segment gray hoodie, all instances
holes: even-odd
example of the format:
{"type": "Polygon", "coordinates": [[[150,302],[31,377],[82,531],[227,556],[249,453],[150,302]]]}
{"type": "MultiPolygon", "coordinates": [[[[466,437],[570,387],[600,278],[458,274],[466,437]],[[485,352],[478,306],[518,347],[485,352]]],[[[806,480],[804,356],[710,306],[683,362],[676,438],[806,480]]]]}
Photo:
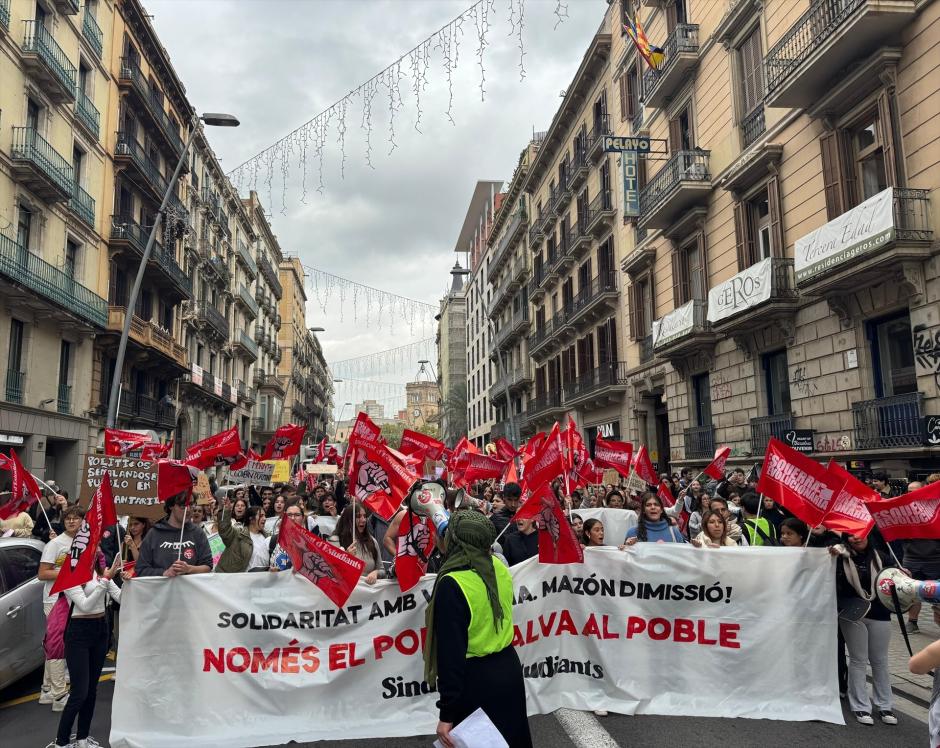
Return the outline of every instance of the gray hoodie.
{"type": "Polygon", "coordinates": [[[212,555],[205,532],[193,523],[187,521],[182,531],[182,546],[180,542],[180,528],[174,528],[165,517],[156,523],[145,535],[134,571],[136,577],[161,576],[178,558],[193,566],[207,565],[212,568],[212,555]]]}

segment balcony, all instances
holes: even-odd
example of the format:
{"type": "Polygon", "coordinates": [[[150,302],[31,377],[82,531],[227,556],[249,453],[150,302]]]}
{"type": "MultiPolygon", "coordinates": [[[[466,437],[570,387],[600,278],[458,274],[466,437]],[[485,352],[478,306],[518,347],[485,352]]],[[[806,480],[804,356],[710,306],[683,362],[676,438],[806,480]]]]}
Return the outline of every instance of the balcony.
{"type": "Polygon", "coordinates": [[[570,184],[567,173],[563,173],[559,178],[559,182],[550,193],[550,203],[551,209],[556,215],[560,215],[564,208],[571,199],[571,195],[570,184]]]}
{"type": "Polygon", "coordinates": [[[88,193],[76,183],[73,188],[73,193],[68,205],[70,211],[91,228],[94,229],[95,225],[95,202],[89,193],[88,193]]]}
{"type": "Polygon", "coordinates": [[[533,268],[533,273],[528,282],[528,297],[530,301],[535,302],[545,294],[545,286],[543,282],[545,278],[544,266],[538,265],[533,268]]]}
{"type": "Polygon", "coordinates": [[[236,247],[236,260],[240,262],[252,281],[258,276],[258,267],[251,255],[248,245],[244,242],[239,240],[236,247]]]}
{"type": "MultiPolygon", "coordinates": [[[[160,278],[181,298],[189,298],[192,293],[192,279],[184,273],[176,261],[171,249],[163,247],[159,242],[155,241],[151,251],[150,263],[160,274],[160,278]]],[[[112,215],[111,224],[110,243],[113,247],[128,250],[138,258],[142,257],[148,240],[150,229],[142,227],[131,218],[119,215],[112,215]]]]}
{"type": "Polygon", "coordinates": [[[613,203],[611,190],[607,189],[600,192],[592,199],[589,205],[586,228],[588,232],[596,237],[601,236],[613,226],[616,210],[613,203]]]}
{"type": "Polygon", "coordinates": [[[57,395],[57,413],[68,415],[72,413],[72,387],[67,384],[60,383],[58,386],[57,395]]]}
{"type": "Polygon", "coordinates": [[[611,396],[625,391],[628,380],[627,374],[628,368],[626,362],[603,363],[584,372],[575,379],[564,384],[565,406],[571,408],[578,404],[590,403],[599,406],[604,404],[607,399],[611,396]]]}
{"type": "Polygon", "coordinates": [[[163,107],[163,101],[162,96],[152,90],[136,62],[126,57],[122,57],[118,79],[118,85],[124,90],[133,94],[139,105],[138,110],[147,115],[152,126],[149,130],[157,135],[166,147],[178,158],[183,153],[184,145],[179,133],[179,126],[173,122],[163,107]]]}
{"type": "Polygon", "coordinates": [[[228,338],[228,323],[225,317],[213,306],[209,303],[204,301],[196,302],[195,309],[196,319],[205,326],[207,326],[221,338],[228,338]]]}
{"type": "Polygon", "coordinates": [[[543,360],[560,346],[558,336],[568,323],[568,310],[563,308],[558,311],[551,320],[546,321],[543,327],[539,328],[529,337],[529,352],[532,357],[543,360]]]}
{"type": "Polygon", "coordinates": [[[644,129],[644,107],[641,103],[637,102],[635,113],[631,120],[631,129],[634,136],[638,135],[643,132],[647,132],[648,128],[644,129]]]}
{"type": "Polygon", "coordinates": [[[100,133],[100,113],[85,92],[80,89],[76,93],[75,111],[78,124],[91,136],[93,140],[97,141],[100,133]]]}
{"type": "Polygon", "coordinates": [[[523,288],[525,285],[525,281],[528,271],[528,265],[527,258],[523,255],[516,257],[512,263],[509,270],[508,280],[510,285],[510,289],[514,290],[523,288]]]}
{"type": "Polygon", "coordinates": [[[655,354],[671,359],[696,353],[714,346],[717,338],[706,318],[706,301],[692,300],[653,322],[652,344],[655,354]]]}
{"type": "Polygon", "coordinates": [[[689,427],[684,430],[684,434],[685,460],[711,460],[714,456],[715,450],[714,441],[714,427],[711,425],[689,427]]]}
{"type": "Polygon", "coordinates": [[[13,369],[8,368],[6,376],[5,401],[16,404],[22,404],[25,387],[26,377],[26,373],[13,369]]]}
{"type": "Polygon", "coordinates": [[[204,262],[203,267],[211,272],[218,280],[221,285],[226,288],[230,285],[231,274],[224,258],[216,254],[211,256],[204,262]]]}
{"type": "Polygon", "coordinates": [[[248,405],[255,403],[255,395],[253,389],[246,383],[238,379],[236,388],[238,400],[248,405]]]}
{"type": "MultiPolygon", "coordinates": [[[[8,237],[0,235],[0,274],[8,281],[41,297],[47,302],[63,311],[63,320],[70,314],[96,327],[103,328],[107,321],[107,302],[92,291],[79,283],[70,275],[31,252],[8,237]]],[[[4,297],[8,304],[19,306],[16,295],[5,288],[4,297]]],[[[29,306],[24,299],[21,307],[29,306]]]]}
{"type": "Polygon", "coordinates": [[[764,58],[766,105],[770,107],[804,108],[814,104],[843,69],[855,60],[892,41],[913,20],[919,4],[914,0],[814,0],[808,9],[764,58]]]}
{"type": "Polygon", "coordinates": [[[568,251],[575,262],[581,259],[590,249],[592,238],[590,234],[583,230],[583,224],[575,221],[569,228],[566,241],[567,241],[568,251]]]}
{"type": "Polygon", "coordinates": [[[146,188],[150,190],[151,196],[160,203],[166,191],[167,183],[156,164],[144,153],[143,147],[134,137],[122,131],[118,131],[114,157],[116,163],[132,169],[146,188]]]}
{"type": "Polygon", "coordinates": [[[792,414],[773,415],[751,418],[750,422],[751,438],[751,453],[753,457],[763,456],[771,437],[783,441],[785,433],[794,428],[792,414]]]}
{"type": "Polygon", "coordinates": [[[604,137],[612,134],[610,123],[610,118],[608,114],[604,114],[595,118],[593,127],[588,139],[588,158],[593,162],[598,161],[604,152],[604,137]]]}
{"type": "Polygon", "coordinates": [[[240,284],[236,298],[236,303],[240,303],[246,311],[246,316],[251,320],[257,319],[259,312],[259,307],[248,289],[242,284],[240,284]]]}
{"type": "Polygon", "coordinates": [[[82,35],[94,51],[98,59],[101,60],[103,53],[103,32],[89,9],[86,5],[82,23],[82,35]]]}
{"type": "Polygon", "coordinates": [[[279,393],[283,397],[286,391],[284,386],[278,376],[271,374],[263,374],[259,387],[266,389],[272,389],[279,393]]]}
{"type": "Polygon", "coordinates": [[[507,322],[497,330],[494,341],[494,346],[497,350],[507,348],[516,340],[526,333],[529,328],[529,320],[528,307],[517,309],[510,316],[507,322]]]}
{"type": "Polygon", "coordinates": [[[834,308],[839,294],[861,289],[884,281],[903,269],[906,261],[919,262],[930,258],[933,235],[930,225],[930,203],[928,190],[892,188],[876,195],[800,239],[794,244],[796,285],[804,294],[827,296],[834,308]]]}
{"type": "Polygon", "coordinates": [[[237,337],[232,342],[233,349],[236,354],[249,361],[253,362],[257,360],[259,353],[259,347],[256,341],[249,336],[245,331],[240,330],[237,337]]]}
{"type": "Polygon", "coordinates": [[[9,0],[0,0],[0,25],[7,31],[9,31],[10,15],[10,9],[9,0]]]}
{"type": "Polygon", "coordinates": [[[56,103],[70,102],[75,99],[77,76],[77,70],[47,29],[35,20],[28,20],[24,22],[25,29],[22,47],[22,64],[25,71],[40,82],[46,94],[56,103]]]}
{"type": "Polygon", "coordinates": [[[699,26],[694,24],[681,23],[676,25],[663,47],[665,57],[659,68],[647,70],[644,74],[643,81],[644,101],[645,105],[654,108],[662,108],[689,79],[691,73],[699,63],[699,26]]]}
{"type": "Polygon", "coordinates": [[[553,416],[562,413],[565,408],[562,402],[561,392],[560,389],[550,393],[546,393],[530,399],[525,415],[528,420],[550,420],[553,416]]]}
{"type": "Polygon", "coordinates": [[[792,316],[799,304],[799,296],[795,289],[792,259],[772,257],[764,259],[709,290],[708,314],[707,318],[716,333],[737,335],[755,331],[765,327],[774,320],[792,316]]]}
{"type": "Polygon", "coordinates": [[[569,175],[568,186],[572,192],[577,191],[587,178],[589,171],[589,166],[586,153],[587,144],[580,139],[576,143],[572,162],[569,168],[569,175]]]}
{"type": "Polygon", "coordinates": [[[274,296],[280,301],[283,293],[281,285],[279,281],[277,272],[272,266],[266,257],[262,256],[257,263],[262,275],[267,282],[274,296]]]}
{"type": "Polygon", "coordinates": [[[161,272],[163,276],[176,291],[184,298],[189,298],[192,294],[192,279],[183,272],[176,260],[172,248],[164,246],[156,241],[151,252],[150,263],[161,272]]]}
{"type": "Polygon", "coordinates": [[[617,310],[619,296],[617,286],[617,274],[611,271],[599,273],[586,287],[580,289],[574,300],[568,322],[580,330],[593,325],[600,320],[607,317],[617,310]]]}
{"type": "Polygon", "coordinates": [[[52,0],[54,6],[62,15],[75,15],[79,13],[80,9],[80,5],[79,0],[52,0]]]}
{"type": "Polygon", "coordinates": [[[530,248],[534,250],[538,248],[537,246],[545,236],[543,226],[545,215],[543,211],[531,223],[529,230],[528,236],[530,248]]]}
{"type": "Polygon", "coordinates": [[[71,200],[74,190],[74,173],[72,165],[47,142],[34,128],[24,127],[13,127],[12,149],[10,154],[13,164],[13,170],[15,178],[44,200],[51,202],[71,200]]]}
{"type": "MultiPolygon", "coordinates": [[[[129,335],[131,340],[143,347],[157,351],[182,369],[188,368],[187,359],[185,348],[175,342],[171,332],[160,326],[155,321],[142,319],[135,314],[132,318],[129,335]]],[[[107,310],[107,330],[113,333],[121,334],[125,321],[127,311],[125,306],[109,306],[107,310]]]]}
{"type": "Polygon", "coordinates": [[[766,130],[765,111],[763,103],[760,103],[757,107],[743,118],[740,124],[742,136],[742,144],[745,149],[757,141],[766,130]]]}
{"type": "Polygon", "coordinates": [[[852,403],[852,410],[854,425],[854,441],[856,450],[907,448],[918,447],[923,443],[921,420],[923,414],[923,392],[914,392],[852,403]]]}
{"type": "Polygon", "coordinates": [[[487,278],[490,283],[494,281],[504,260],[512,255],[512,251],[516,242],[523,233],[524,228],[528,221],[526,212],[521,202],[519,208],[512,214],[499,242],[497,248],[490,261],[487,278]]]}
{"type": "Polygon", "coordinates": [[[652,176],[646,187],[641,191],[639,199],[640,215],[638,221],[638,229],[666,229],[687,210],[706,201],[711,190],[711,176],[709,170],[709,151],[699,150],[677,151],[659,172],[652,176]]]}

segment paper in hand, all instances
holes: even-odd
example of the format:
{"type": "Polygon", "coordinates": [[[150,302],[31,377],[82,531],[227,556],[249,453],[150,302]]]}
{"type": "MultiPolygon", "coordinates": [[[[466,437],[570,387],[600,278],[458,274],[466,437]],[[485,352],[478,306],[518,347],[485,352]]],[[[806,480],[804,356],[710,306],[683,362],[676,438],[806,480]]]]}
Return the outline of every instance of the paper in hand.
{"type": "MultiPolygon", "coordinates": [[[[482,709],[479,708],[451,730],[450,738],[454,748],[479,748],[483,746],[490,748],[509,748],[505,740],[488,716],[482,709]]],[[[435,740],[432,748],[444,748],[440,740],[435,740]]]]}

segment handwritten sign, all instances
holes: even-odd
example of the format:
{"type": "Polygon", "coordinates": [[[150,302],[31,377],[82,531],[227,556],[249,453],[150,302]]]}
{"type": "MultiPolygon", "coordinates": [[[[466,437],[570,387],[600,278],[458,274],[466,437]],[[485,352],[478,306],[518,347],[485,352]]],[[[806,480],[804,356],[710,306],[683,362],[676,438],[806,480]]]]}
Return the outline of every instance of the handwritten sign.
{"type": "Polygon", "coordinates": [[[159,501],[157,491],[157,462],[125,457],[98,455],[86,455],[78,501],[83,508],[88,506],[94,493],[106,472],[110,473],[110,477],[117,513],[121,515],[134,515],[153,519],[164,517],[163,503],[159,501]]]}
{"type": "Polygon", "coordinates": [[[290,460],[265,460],[265,464],[270,464],[274,466],[273,473],[270,480],[274,483],[281,483],[289,481],[290,477],[290,460]]]}
{"type": "Polygon", "coordinates": [[[211,487],[205,472],[200,471],[193,489],[193,499],[196,504],[201,505],[207,505],[212,497],[211,487]]]}
{"type": "Polygon", "coordinates": [[[313,474],[330,475],[334,474],[338,472],[338,468],[336,465],[323,463],[308,463],[306,466],[306,472],[313,474]]]}
{"type": "Polygon", "coordinates": [[[272,482],[272,476],[275,470],[275,465],[270,462],[265,462],[249,460],[246,466],[242,469],[230,472],[228,476],[228,481],[238,484],[245,484],[259,486],[270,486],[272,482]]]}

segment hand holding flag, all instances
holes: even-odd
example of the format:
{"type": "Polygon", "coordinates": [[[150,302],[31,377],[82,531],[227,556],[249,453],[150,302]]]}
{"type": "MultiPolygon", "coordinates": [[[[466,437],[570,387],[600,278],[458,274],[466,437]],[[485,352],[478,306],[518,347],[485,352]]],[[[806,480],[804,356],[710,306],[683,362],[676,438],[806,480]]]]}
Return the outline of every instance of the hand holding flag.
{"type": "Polygon", "coordinates": [[[303,576],[323,591],[335,606],[342,607],[346,603],[360,577],[364,565],[364,561],[318,537],[296,523],[286,521],[280,523],[278,542],[281,547],[289,556],[294,572],[303,576]]]}
{"type": "Polygon", "coordinates": [[[72,542],[68,556],[60,569],[49,594],[54,594],[86,583],[92,580],[94,571],[94,562],[102,534],[105,527],[116,524],[117,520],[110,480],[110,474],[106,472],[93,496],[81,525],[72,542]]]}

